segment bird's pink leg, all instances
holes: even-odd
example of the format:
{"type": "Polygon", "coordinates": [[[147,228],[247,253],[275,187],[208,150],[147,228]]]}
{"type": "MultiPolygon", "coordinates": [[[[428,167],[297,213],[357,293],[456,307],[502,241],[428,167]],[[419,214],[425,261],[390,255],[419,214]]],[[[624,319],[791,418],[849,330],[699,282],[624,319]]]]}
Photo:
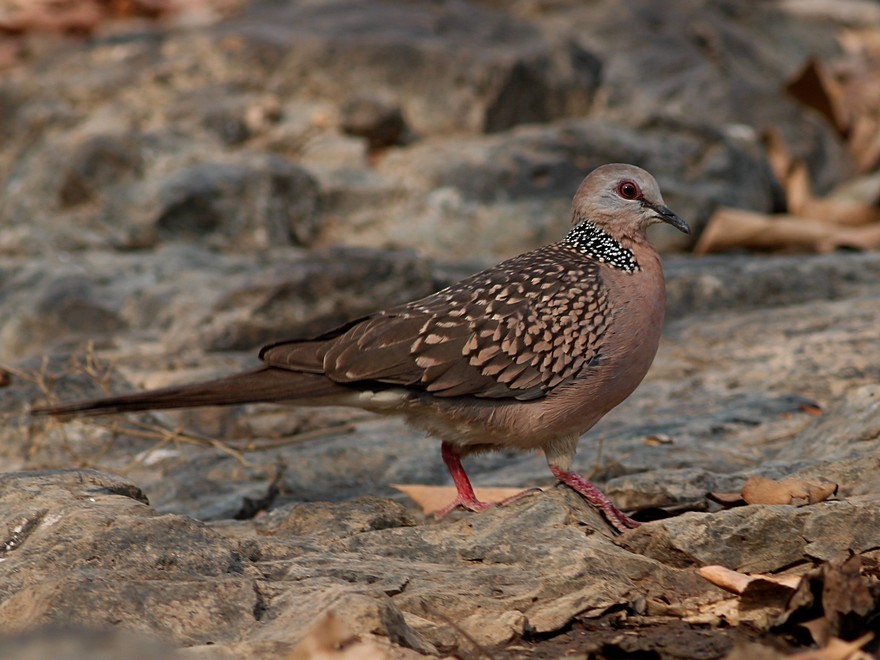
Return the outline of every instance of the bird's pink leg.
{"type": "Polygon", "coordinates": [[[448,505],[434,514],[437,519],[441,519],[459,506],[467,510],[474,512],[482,511],[490,508],[492,504],[479,501],[476,497],[469,479],[461,463],[460,455],[450,444],[443,442],[441,446],[441,456],[448,469],[456,487],[457,493],[456,499],[448,505]]]}
{"type": "Polygon", "coordinates": [[[434,514],[437,519],[441,519],[459,506],[473,512],[483,511],[494,506],[503,506],[536,492],[541,492],[541,488],[528,488],[497,503],[483,502],[477,499],[467,475],[461,463],[460,455],[452,446],[444,442],[441,446],[441,455],[454,481],[457,491],[457,498],[448,505],[434,514]]]}
{"type": "Polygon", "coordinates": [[[580,494],[594,507],[600,510],[605,516],[613,527],[620,532],[624,532],[630,529],[638,527],[641,523],[631,518],[618,509],[608,497],[595,486],[587,480],[575,473],[563,470],[556,466],[551,465],[550,469],[557,478],[580,494]]]}

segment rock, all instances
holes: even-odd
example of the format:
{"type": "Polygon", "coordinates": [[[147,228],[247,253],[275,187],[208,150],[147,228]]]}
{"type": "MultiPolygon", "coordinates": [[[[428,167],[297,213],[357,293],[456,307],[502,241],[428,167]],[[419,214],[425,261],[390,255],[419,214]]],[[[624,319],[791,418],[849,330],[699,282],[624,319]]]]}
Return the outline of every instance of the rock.
{"type": "MultiPolygon", "coordinates": [[[[858,455],[866,457],[875,456],[880,448],[880,386],[872,384],[852,389],[842,400],[832,415],[821,419],[808,430],[794,438],[782,448],[776,458],[779,462],[813,460],[830,461],[843,459],[858,455]]],[[[860,494],[870,492],[869,490],[859,490],[860,494]]]]}
{"type": "MultiPolygon", "coordinates": [[[[873,343],[877,296],[869,273],[871,256],[836,256],[774,259],[741,274],[731,266],[728,282],[755,297],[730,297],[730,308],[715,305],[713,288],[694,287],[691,301],[698,312],[672,320],[653,371],[638,392],[585,439],[579,467],[586,474],[597,462],[598,437],[605,439],[595,478],[620,505],[637,507],[700,504],[707,489],[737,490],[749,475],[823,477],[841,483],[840,500],[807,506],[752,506],[711,513],[691,513],[650,523],[613,541],[600,517],[562,486],[480,515],[460,515],[437,524],[425,520],[399,495],[390,503],[387,483],[443,483],[448,480],[435,443],[381,418],[334,417],[334,411],[281,413],[270,407],[225,412],[213,422],[231,451],[221,457],[211,445],[168,444],[127,431],[181,427],[172,414],[139,417],[146,427],[88,420],[66,426],[29,426],[19,411],[41,391],[15,375],[4,395],[6,461],[20,468],[98,454],[104,466],[129,466],[157,511],[174,511],[177,516],[159,516],[135,501],[148,524],[118,513],[108,529],[101,508],[65,514],[67,520],[97,520],[106,539],[157,533],[177,549],[176,568],[218,561],[224,547],[236,552],[244,573],[221,574],[207,597],[196,591],[208,606],[206,630],[251,630],[238,635],[211,635],[219,654],[284,653],[300,642],[326,611],[360,622],[352,634],[372,635],[432,654],[470,653],[473,647],[456,626],[484,644],[514,643],[523,634],[553,635],[579,617],[588,621],[610,610],[636,609],[635,598],[662,598],[686,610],[722,597],[695,573],[696,566],[716,562],[742,571],[777,571],[796,563],[819,563],[849,550],[863,554],[878,544],[876,485],[880,464],[873,460],[875,380],[863,357],[873,343]],[[809,273],[812,260],[832,281],[791,305],[749,309],[763,283],[800,291],[797,279],[773,275],[797,267],[809,273]],[[213,597],[253,572],[261,574],[255,603],[234,592],[239,609],[221,609],[213,597]],[[319,429],[323,423],[331,429],[297,440],[297,429],[319,429]],[[209,537],[188,515],[211,519],[209,537]],[[669,442],[645,443],[646,436],[666,432],[669,442]],[[270,453],[257,446],[272,441],[270,453]]],[[[9,587],[13,604],[33,599],[42,621],[78,616],[62,606],[71,591],[89,599],[96,613],[88,621],[100,624],[105,602],[118,609],[107,582],[94,582],[86,589],[77,571],[41,578],[41,587],[26,585],[30,572],[22,569],[9,587]]],[[[469,472],[477,485],[550,485],[542,457],[508,453],[468,459],[469,472]]],[[[12,504],[0,489],[0,510],[13,517],[8,530],[52,507],[96,504],[53,493],[69,481],[53,486],[37,475],[34,488],[17,476],[12,504]],[[48,500],[31,500],[35,487],[48,500]]],[[[133,629],[154,631],[174,644],[201,644],[207,635],[160,619],[162,599],[184,597],[174,589],[150,592],[156,615],[133,629]]],[[[100,391],[94,378],[82,374],[64,377],[53,385],[65,399],[100,391]]],[[[704,278],[718,271],[716,260],[701,260],[675,271],[674,277],[704,278]]],[[[214,255],[187,250],[179,253],[194,270],[223,262],[214,255]]],[[[111,492],[137,493],[131,481],[99,481],[111,492]]],[[[219,309],[240,309],[251,298],[232,296],[219,309]]],[[[124,583],[137,581],[128,564],[116,562],[124,583]]],[[[61,567],[72,565],[79,546],[71,546],[61,567]]],[[[20,547],[39,559],[41,550],[29,551],[35,532],[20,547]]],[[[144,357],[123,357],[116,358],[145,368],[144,357]]],[[[334,261],[353,260],[358,251],[337,253],[334,261]]]]}
{"type": "MultiPolygon", "coordinates": [[[[165,33],[156,26],[98,36],[84,45],[42,45],[38,77],[16,69],[3,85],[5,146],[0,152],[0,177],[9,183],[1,210],[0,253],[39,255],[49,250],[150,249],[167,242],[199,239],[226,251],[254,251],[273,245],[340,242],[417,247],[443,258],[505,257],[557,236],[566,223],[570,196],[590,166],[609,160],[630,160],[658,172],[669,203],[699,228],[718,204],[763,211],[780,210],[780,190],[763,156],[762,130],[779,130],[793,154],[806,160],[819,193],[845,178],[852,165],[834,131],[794,102],[779,98],[784,81],[810,57],[836,54],[837,16],[822,25],[790,8],[766,7],[752,13],[680,1],[661,11],[641,1],[621,12],[615,2],[561,3],[529,10],[526,3],[372,3],[361,0],[336,0],[330,3],[250,3],[245,11],[217,25],[165,33]],[[413,129],[401,138],[401,117],[413,129]],[[321,183],[317,192],[309,185],[309,175],[321,183]]],[[[657,233],[663,249],[687,248],[686,237],[657,233]]]]}
{"type": "Polygon", "coordinates": [[[279,508],[262,520],[219,523],[213,530],[184,516],[158,515],[127,495],[138,492],[130,484],[98,472],[74,471],[8,474],[0,478],[0,499],[6,527],[14,532],[5,541],[0,617],[7,629],[25,630],[46,622],[89,624],[100,628],[111,622],[120,629],[150,632],[178,644],[239,644],[242,640],[291,648],[319,618],[331,612],[357,635],[380,635],[401,646],[429,654],[436,653],[434,640],[408,626],[402,612],[442,623],[472,614],[469,625],[476,625],[480,594],[492,594],[497,603],[484,612],[495,614],[504,634],[483,630],[484,641],[502,641],[527,625],[538,631],[556,629],[581,612],[626,602],[626,583],[608,590],[624,565],[631,579],[654,578],[685,593],[699,582],[618,549],[601,534],[585,536],[581,525],[591,526],[599,519],[573,494],[562,489],[479,519],[416,527],[402,509],[373,499],[325,507],[320,505],[279,508]],[[510,580],[528,564],[532,576],[522,584],[510,580]],[[178,617],[179,608],[187,607],[188,617],[178,617]],[[560,602],[553,595],[569,594],[560,602]]]}
{"type": "Polygon", "coordinates": [[[257,574],[246,567],[231,545],[196,521],[176,516],[157,516],[147,505],[128,496],[130,487],[107,475],[85,471],[5,474],[0,479],[4,526],[14,534],[5,540],[0,616],[6,630],[29,630],[46,623],[73,624],[99,628],[115,625],[186,644],[233,640],[254,618],[259,597],[254,587],[257,574]],[[177,618],[181,607],[190,614],[185,620],[177,618]]]}
{"type": "Polygon", "coordinates": [[[76,148],[70,161],[64,165],[67,169],[59,189],[59,202],[62,208],[74,206],[95,200],[99,194],[112,194],[112,186],[121,180],[139,176],[143,170],[142,146],[137,135],[98,134],[88,138],[76,148]]]}
{"type": "Polygon", "coordinates": [[[366,138],[372,150],[376,150],[394,145],[401,144],[407,129],[399,104],[390,98],[374,94],[355,96],[349,99],[342,108],[341,127],[346,133],[366,138]]]}
{"type": "Polygon", "coordinates": [[[301,168],[273,155],[247,164],[204,163],[173,172],[160,186],[158,211],[154,221],[160,236],[204,242],[210,245],[241,245],[244,249],[288,244],[307,245],[313,241],[316,233],[315,212],[317,189],[313,178],[301,168]]]}
{"type": "Polygon", "coordinates": [[[675,318],[695,313],[787,305],[821,299],[831,300],[849,296],[876,280],[880,273],[880,254],[868,252],[864,253],[840,253],[803,258],[788,256],[769,256],[756,259],[740,255],[718,255],[703,257],[698,261],[671,257],[664,260],[664,268],[667,277],[668,317],[675,318]]]}
{"type": "Polygon", "coordinates": [[[354,92],[393,91],[401,100],[406,117],[416,133],[489,132],[505,130],[518,124],[550,120],[585,112],[598,85],[601,66],[597,58],[569,38],[556,42],[532,26],[488,8],[464,2],[451,4],[438,11],[427,2],[376,5],[355,0],[344,0],[323,4],[304,3],[270,8],[257,6],[251,16],[273,21],[273,34],[253,23],[240,33],[253,49],[266,42],[277,44],[281,25],[288,26],[284,41],[293,45],[279,64],[286,72],[276,91],[282,95],[306,93],[344,100],[354,92]]]}
{"type": "Polygon", "coordinates": [[[802,507],[778,505],[754,505],[711,514],[690,513],[649,525],[626,534],[618,543],[630,551],[653,558],[667,565],[682,567],[719,564],[731,569],[749,573],[777,572],[798,563],[817,559],[826,561],[849,552],[862,553],[876,546],[880,538],[880,514],[877,497],[872,495],[849,499],[843,502],[828,502],[802,507]]]}
{"type": "Polygon", "coordinates": [[[86,341],[99,341],[124,329],[127,324],[118,311],[103,298],[102,286],[82,275],[58,277],[43,277],[39,293],[32,289],[27,292],[27,302],[32,308],[20,314],[11,315],[0,330],[0,337],[4,346],[3,353],[8,356],[24,356],[36,346],[43,350],[61,337],[69,348],[86,341]]]}
{"type": "MultiPolygon", "coordinates": [[[[317,335],[343,323],[394,303],[420,297],[431,291],[426,265],[409,251],[379,251],[362,248],[330,248],[300,255],[292,259],[280,259],[272,266],[224,290],[213,308],[204,308],[202,317],[197,319],[200,341],[211,350],[253,349],[261,344],[291,336],[307,337],[317,335]],[[279,326],[279,319],[284,319],[289,329],[279,326]]],[[[181,340],[192,341],[183,334],[177,334],[181,340]]],[[[183,332],[179,324],[175,331],[183,332]]]]}
{"type": "MultiPolygon", "coordinates": [[[[374,244],[391,239],[400,244],[415,245],[429,254],[445,259],[462,252],[460,245],[482,243],[487,254],[502,258],[560,238],[570,225],[570,200],[586,172],[607,161],[633,162],[658,174],[667,204],[700,228],[717,205],[730,204],[768,211],[774,206],[774,186],[765,157],[721,132],[704,127],[664,124],[636,131],[613,124],[591,120],[568,120],[538,127],[522,127],[503,134],[481,138],[425,140],[389,154],[377,166],[384,178],[403,182],[415,203],[383,206],[372,213],[373,221],[327,227],[324,237],[341,242],[358,241],[374,244]],[[706,143],[714,144],[711,162],[705,156],[706,143]]],[[[672,247],[678,239],[658,230],[654,240],[664,247],[672,247]]]]}
{"type": "MultiPolygon", "coordinates": [[[[851,164],[840,140],[821,119],[781,96],[782,85],[810,54],[826,59],[836,51],[841,15],[816,17],[788,2],[745,11],[730,4],[559,1],[405,2],[254,0],[222,22],[171,30],[159,23],[115,24],[87,41],[18,37],[28,60],[6,69],[0,91],[0,418],[0,629],[0,655],[95,655],[95,643],[133,648],[145,633],[166,656],[285,657],[321,649],[361,657],[519,656],[524,646],[550,658],[574,648],[590,653],[662,653],[708,639],[713,656],[758,633],[720,619],[733,600],[698,576],[695,567],[709,561],[752,572],[804,570],[851,551],[869,566],[878,544],[877,369],[877,255],[664,257],[669,281],[668,323],[660,352],[643,386],[583,439],[576,465],[620,504],[656,521],[613,539],[602,519],[569,490],[554,486],[543,456],[508,451],[466,459],[475,485],[549,488],[508,507],[431,521],[389,483],[450,484],[435,442],[393,420],[354,411],[258,405],[58,422],[28,418],[28,406],[210,377],[256,364],[255,346],[278,338],[308,335],[393,303],[413,299],[510,255],[559,238],[568,227],[570,198],[587,169],[607,161],[629,160],[656,172],[668,204],[698,227],[717,205],[776,212],[783,204],[761,140],[764,129],[776,130],[794,155],[805,160],[819,193],[846,178],[851,164]],[[721,511],[704,496],[711,490],[737,491],[752,476],[832,480],[840,484],[838,499],[811,506],[751,506],[721,511]]],[[[661,228],[654,237],[664,249],[686,249],[687,243],[661,228]]],[[[859,26],[874,30],[877,16],[860,8],[859,26]]]]}
{"type": "Polygon", "coordinates": [[[0,285],[0,359],[10,359],[48,350],[51,345],[70,348],[90,340],[102,343],[128,326],[164,339],[176,347],[201,346],[214,350],[254,350],[264,343],[288,337],[314,335],[390,303],[417,298],[430,292],[431,276],[427,264],[408,251],[380,251],[361,248],[329,248],[311,253],[274,251],[265,266],[240,256],[217,254],[198,245],[179,245],[151,253],[91,254],[73,262],[64,258],[10,265],[0,285]]]}
{"type": "Polygon", "coordinates": [[[91,630],[78,626],[66,626],[49,625],[14,635],[5,635],[0,638],[0,655],[21,660],[43,660],[48,657],[58,660],[111,660],[115,658],[130,656],[135,648],[137,660],[163,660],[180,657],[172,645],[141,634],[107,628],[99,630],[91,630]]]}
{"type": "Polygon", "coordinates": [[[616,2],[608,0],[587,5],[573,3],[547,21],[548,27],[574,31],[582,45],[590,51],[603,54],[603,103],[597,111],[598,116],[646,127],[663,118],[719,126],[747,126],[758,132],[770,129],[781,132],[786,145],[796,157],[806,160],[819,190],[825,191],[849,171],[852,162],[829,126],[783,95],[784,85],[810,57],[830,58],[839,52],[833,29],[826,31],[814,29],[821,22],[831,26],[832,16],[815,21],[776,5],[763,5],[752,12],[728,3],[710,7],[687,1],[660,6],[645,0],[628,4],[622,11],[616,2]]]}
{"type": "Polygon", "coordinates": [[[214,105],[206,106],[204,96],[193,102],[195,110],[203,112],[202,125],[214,133],[226,144],[231,146],[238,145],[267,132],[281,119],[282,111],[279,100],[273,96],[242,96],[223,89],[214,105]]]}

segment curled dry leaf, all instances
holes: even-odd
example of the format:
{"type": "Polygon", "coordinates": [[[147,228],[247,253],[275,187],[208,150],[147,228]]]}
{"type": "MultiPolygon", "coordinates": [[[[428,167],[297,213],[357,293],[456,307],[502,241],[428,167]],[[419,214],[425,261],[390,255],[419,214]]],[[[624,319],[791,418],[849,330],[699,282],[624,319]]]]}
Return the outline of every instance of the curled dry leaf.
{"type": "MultiPolygon", "coordinates": [[[[853,195],[853,181],[821,198],[815,195],[806,164],[792,155],[778,130],[771,128],[762,134],[768,160],[777,179],[785,191],[787,214],[766,215],[738,209],[720,208],[713,214],[694,251],[700,254],[743,248],[755,250],[789,250],[813,252],[827,252],[842,248],[865,250],[880,250],[880,201],[873,176],[857,179],[859,190],[874,190],[869,195],[853,195]]],[[[786,93],[819,113],[847,144],[860,174],[875,171],[880,161],[880,92],[880,52],[875,44],[879,40],[875,34],[851,31],[847,35],[848,51],[841,61],[829,64],[811,58],[785,87],[786,93]]]]}
{"type": "Polygon", "coordinates": [[[790,95],[802,103],[817,110],[836,130],[841,137],[846,137],[851,119],[844,101],[844,93],[840,85],[823,63],[814,58],[810,58],[798,74],[791,79],[786,86],[785,91],[790,95]]]}
{"type": "Polygon", "coordinates": [[[826,199],[810,203],[827,208],[838,207],[838,212],[822,211],[826,218],[836,218],[837,225],[833,222],[785,214],[767,215],[746,210],[721,207],[715,211],[694,249],[695,254],[704,254],[722,252],[737,248],[744,248],[763,251],[791,249],[814,252],[828,252],[841,247],[865,250],[880,249],[880,212],[854,202],[826,199]],[[845,226],[856,223],[860,226],[845,226]]]}
{"type": "Polygon", "coordinates": [[[778,576],[763,574],[750,575],[729,569],[719,565],[702,566],[698,571],[700,576],[719,587],[732,593],[742,594],[750,584],[759,581],[783,587],[792,591],[798,587],[802,578],[794,575],[778,576]]]}
{"type": "Polygon", "coordinates": [[[787,604],[798,587],[802,578],[794,575],[778,576],[760,574],[756,575],[749,575],[718,566],[707,566],[698,570],[701,577],[730,592],[737,594],[735,618],[729,620],[738,623],[748,621],[753,626],[761,630],[768,630],[785,610],[787,604]]]}
{"type": "Polygon", "coordinates": [[[823,501],[836,494],[838,490],[838,485],[830,482],[817,483],[800,479],[790,478],[777,481],[758,476],[751,476],[742,488],[742,498],[749,504],[792,504],[797,505],[812,504],[823,501]]]}

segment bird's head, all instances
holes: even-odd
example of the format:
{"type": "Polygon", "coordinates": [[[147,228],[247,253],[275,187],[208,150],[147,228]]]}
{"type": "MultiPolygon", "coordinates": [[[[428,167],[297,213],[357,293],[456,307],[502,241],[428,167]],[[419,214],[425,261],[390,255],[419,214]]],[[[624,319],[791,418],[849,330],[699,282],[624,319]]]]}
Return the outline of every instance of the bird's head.
{"type": "Polygon", "coordinates": [[[636,238],[643,237],[648,226],[660,222],[665,222],[685,233],[691,233],[688,224],[665,205],[656,180],[649,172],[632,165],[615,163],[601,166],[592,171],[584,180],[578,189],[573,201],[572,212],[572,226],[586,220],[595,224],[613,236],[636,238]]]}

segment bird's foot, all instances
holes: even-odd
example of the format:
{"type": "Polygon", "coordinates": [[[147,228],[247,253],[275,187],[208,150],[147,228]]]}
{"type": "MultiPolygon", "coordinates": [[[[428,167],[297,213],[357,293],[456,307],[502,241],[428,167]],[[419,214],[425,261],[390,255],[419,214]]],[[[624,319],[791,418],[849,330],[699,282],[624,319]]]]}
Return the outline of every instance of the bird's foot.
{"type": "Polygon", "coordinates": [[[495,506],[503,506],[539,490],[538,488],[531,488],[520,492],[497,503],[488,503],[478,500],[461,462],[460,453],[451,445],[445,442],[441,445],[441,455],[449,471],[457,490],[457,496],[454,501],[434,514],[436,519],[441,519],[459,507],[472,512],[480,512],[495,506]]]}
{"type": "Polygon", "coordinates": [[[459,493],[455,500],[445,507],[434,513],[435,518],[439,520],[446,516],[452,511],[459,507],[472,512],[477,512],[484,511],[495,506],[502,507],[519,500],[532,494],[542,492],[541,488],[528,488],[504,499],[498,502],[483,502],[479,500],[471,493],[470,497],[467,493],[459,493]]]}
{"type": "Polygon", "coordinates": [[[642,524],[628,516],[615,506],[611,500],[595,486],[586,479],[575,473],[566,471],[554,466],[550,466],[552,472],[557,478],[580,494],[594,507],[600,510],[612,526],[621,533],[640,526],[642,524]]]}
{"type": "Polygon", "coordinates": [[[479,512],[491,508],[495,504],[479,501],[472,493],[470,497],[461,493],[456,497],[451,503],[434,513],[434,517],[438,520],[442,519],[454,510],[460,507],[471,512],[479,512]]]}

